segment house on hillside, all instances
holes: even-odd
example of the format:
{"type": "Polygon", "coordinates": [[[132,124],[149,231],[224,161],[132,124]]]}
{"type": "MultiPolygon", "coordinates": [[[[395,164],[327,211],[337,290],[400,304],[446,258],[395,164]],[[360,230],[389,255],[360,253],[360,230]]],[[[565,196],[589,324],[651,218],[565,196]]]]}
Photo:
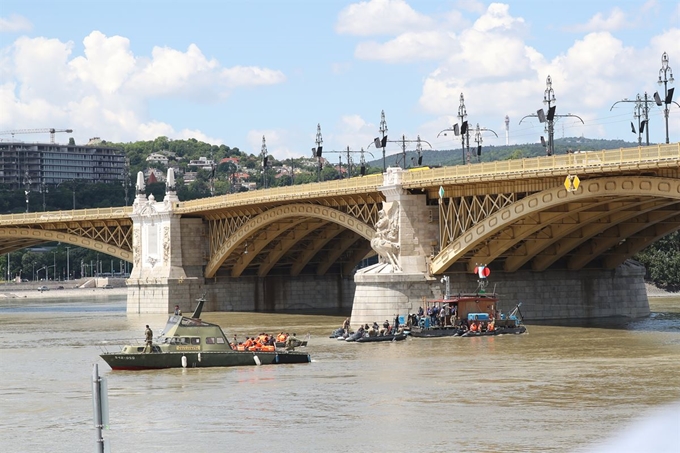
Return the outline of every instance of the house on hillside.
{"type": "Polygon", "coordinates": [[[167,166],[169,161],[168,157],[162,154],[158,153],[152,153],[146,158],[146,162],[153,163],[158,163],[167,166]]]}
{"type": "Polygon", "coordinates": [[[214,166],[215,168],[215,162],[212,160],[205,157],[199,157],[199,159],[197,160],[190,160],[189,165],[189,166],[193,166],[202,169],[206,170],[211,171],[214,166]]]}

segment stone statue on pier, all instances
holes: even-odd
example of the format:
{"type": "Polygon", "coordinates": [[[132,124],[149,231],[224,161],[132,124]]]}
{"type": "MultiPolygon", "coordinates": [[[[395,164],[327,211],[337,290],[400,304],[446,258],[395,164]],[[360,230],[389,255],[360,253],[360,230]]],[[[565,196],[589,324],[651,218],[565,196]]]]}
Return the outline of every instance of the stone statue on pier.
{"type": "Polygon", "coordinates": [[[375,225],[376,235],[371,241],[371,248],[378,253],[381,263],[391,264],[393,271],[401,271],[401,267],[399,263],[399,253],[400,249],[399,240],[399,205],[395,203],[383,208],[379,213],[378,220],[375,225]]]}

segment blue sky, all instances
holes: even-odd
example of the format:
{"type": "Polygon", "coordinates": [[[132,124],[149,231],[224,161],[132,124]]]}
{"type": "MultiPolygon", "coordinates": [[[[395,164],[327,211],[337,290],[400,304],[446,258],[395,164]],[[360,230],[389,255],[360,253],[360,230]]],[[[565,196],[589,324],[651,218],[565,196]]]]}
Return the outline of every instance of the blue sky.
{"type": "MultiPolygon", "coordinates": [[[[553,2],[528,0],[493,3],[471,0],[271,1],[65,1],[3,0],[0,4],[0,130],[72,127],[77,144],[96,136],[111,141],[149,140],[161,135],[174,139],[193,138],[258,154],[265,135],[268,152],[278,158],[308,156],[315,145],[316,127],[320,123],[325,150],[366,149],[378,155],[370,144],[378,134],[381,110],[385,111],[389,139],[426,140],[435,149],[459,148],[459,139],[437,134],[456,123],[462,92],[470,124],[495,131],[483,133],[484,146],[506,144],[505,115],[510,116],[509,143],[537,142],[546,133],[535,118],[520,119],[542,107],[547,75],[551,75],[558,114],[574,113],[585,121],[562,117],[556,122],[555,136],[637,140],[630,128],[635,104],[622,102],[610,111],[616,101],[662,90],[657,83],[663,52],[667,52],[676,78],[680,73],[680,2],[658,0],[553,2]]],[[[654,105],[650,112],[650,142],[664,142],[665,130],[662,109],[654,105]]],[[[670,142],[680,141],[680,108],[673,104],[670,115],[670,142]]],[[[27,141],[47,141],[50,137],[33,134],[15,137],[27,141]]],[[[401,145],[390,142],[386,154],[398,154],[401,145]]]]}

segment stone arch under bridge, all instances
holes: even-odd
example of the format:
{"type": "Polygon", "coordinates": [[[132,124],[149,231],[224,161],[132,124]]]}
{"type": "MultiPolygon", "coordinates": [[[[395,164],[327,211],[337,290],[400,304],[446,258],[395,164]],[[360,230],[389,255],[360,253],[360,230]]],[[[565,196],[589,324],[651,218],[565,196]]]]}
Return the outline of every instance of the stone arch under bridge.
{"type": "Polygon", "coordinates": [[[582,181],[576,192],[569,192],[562,186],[531,194],[501,209],[477,223],[452,241],[433,258],[430,269],[432,274],[441,274],[458,261],[464,262],[470,271],[476,264],[488,264],[497,259],[504,259],[504,270],[512,273],[531,260],[533,271],[543,271],[558,260],[566,259],[568,269],[579,270],[596,257],[603,255],[602,267],[612,269],[659,238],[680,229],[680,180],[660,177],[622,176],[582,181]]]}
{"type": "MultiPolygon", "coordinates": [[[[209,278],[214,277],[219,268],[229,256],[241,249],[243,245],[253,233],[275,223],[285,219],[299,219],[288,224],[288,228],[293,228],[306,219],[317,219],[323,222],[335,225],[341,230],[350,230],[369,242],[374,236],[375,232],[374,228],[362,221],[348,214],[336,209],[322,205],[298,203],[276,207],[266,211],[247,221],[237,230],[227,238],[217,250],[213,251],[205,270],[204,277],[209,278]]],[[[263,241],[259,243],[251,245],[250,258],[242,254],[238,264],[232,267],[232,276],[239,276],[251,258],[268,243],[263,241]]],[[[369,245],[363,253],[367,253],[371,250],[369,245]]]]}
{"type": "Polygon", "coordinates": [[[81,236],[74,234],[51,230],[19,228],[0,228],[0,240],[2,240],[4,248],[10,251],[35,246],[42,243],[51,242],[59,242],[89,249],[115,257],[129,262],[133,262],[133,254],[131,250],[126,250],[120,247],[104,242],[81,236]]]}

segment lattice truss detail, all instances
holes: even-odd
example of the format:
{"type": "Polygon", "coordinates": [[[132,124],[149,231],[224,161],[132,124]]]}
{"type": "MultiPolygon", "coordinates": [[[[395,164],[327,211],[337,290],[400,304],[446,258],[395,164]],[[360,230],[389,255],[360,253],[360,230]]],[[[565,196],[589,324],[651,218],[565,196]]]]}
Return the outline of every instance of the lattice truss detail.
{"type": "MultiPolygon", "coordinates": [[[[376,223],[383,202],[382,193],[364,194],[352,196],[334,197],[319,199],[311,203],[331,207],[347,214],[371,226],[376,223]]],[[[207,218],[210,242],[210,256],[221,247],[224,242],[248,221],[267,210],[267,208],[255,209],[229,212],[227,217],[211,216],[207,218]]]]}
{"type": "Polygon", "coordinates": [[[127,251],[132,251],[132,222],[80,222],[77,224],[70,224],[66,226],[65,231],[70,234],[91,239],[97,241],[116,246],[127,251]]]}
{"type": "Polygon", "coordinates": [[[228,238],[253,217],[253,214],[249,212],[242,212],[230,217],[223,218],[211,219],[208,222],[210,246],[210,251],[211,255],[220,248],[222,244],[228,240],[228,238]]]}
{"type": "Polygon", "coordinates": [[[373,194],[360,194],[352,196],[335,197],[317,200],[316,203],[326,206],[332,207],[349,215],[367,224],[372,226],[376,223],[380,209],[382,208],[383,198],[381,193],[373,194]]]}
{"type": "Polygon", "coordinates": [[[439,205],[440,231],[440,242],[442,249],[454,241],[464,233],[489,216],[503,208],[516,202],[519,196],[514,193],[506,193],[504,194],[495,194],[479,195],[460,197],[455,197],[444,199],[439,205]]]}

